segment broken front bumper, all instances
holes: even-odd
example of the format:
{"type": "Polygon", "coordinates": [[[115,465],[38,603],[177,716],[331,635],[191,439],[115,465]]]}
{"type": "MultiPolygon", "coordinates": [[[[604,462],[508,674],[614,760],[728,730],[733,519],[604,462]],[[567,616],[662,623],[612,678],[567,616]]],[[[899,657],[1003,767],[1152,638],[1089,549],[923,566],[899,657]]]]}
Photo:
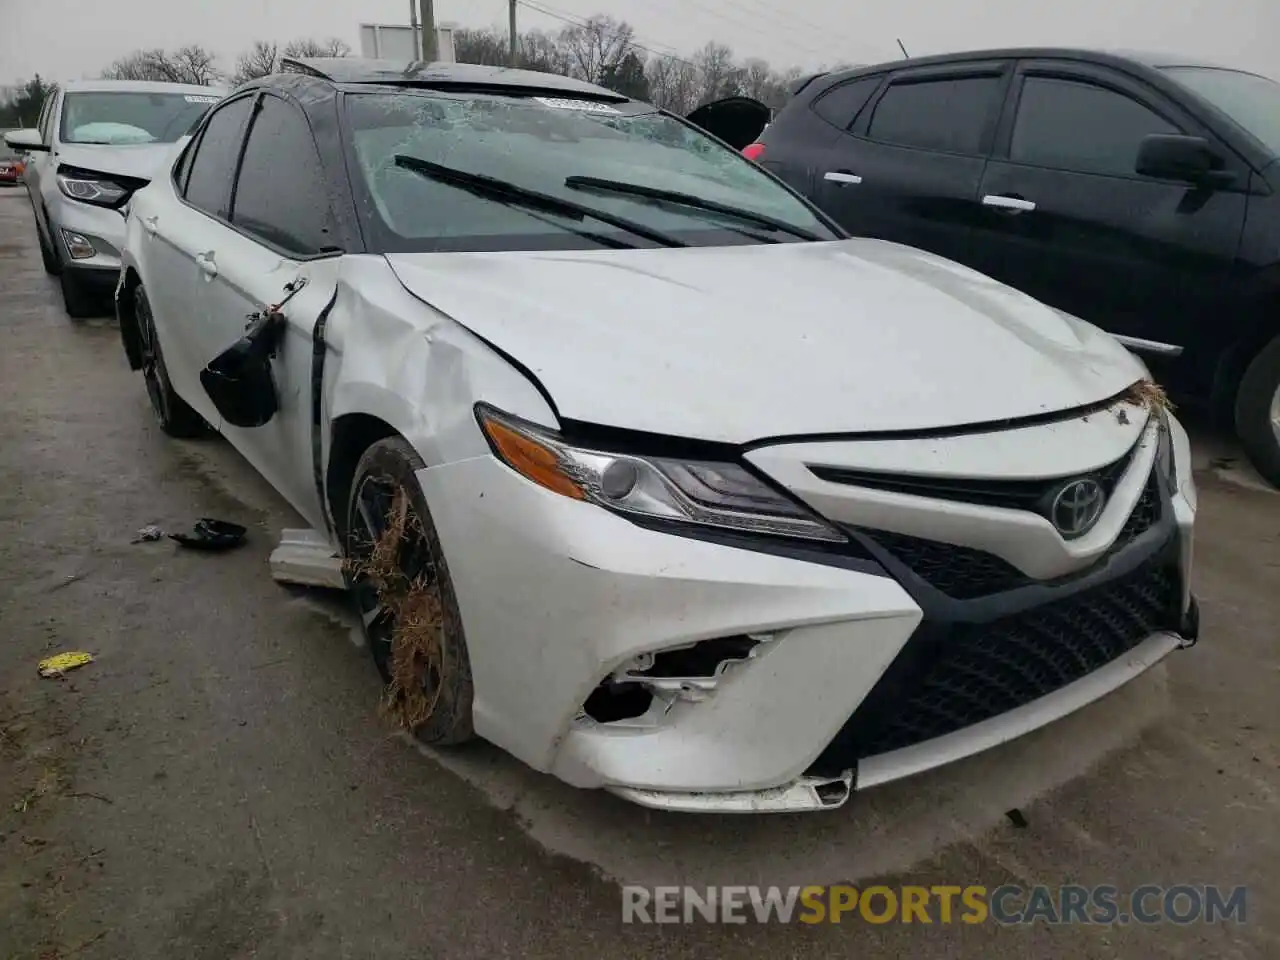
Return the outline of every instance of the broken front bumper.
{"type": "MultiPolygon", "coordinates": [[[[887,782],[971,755],[1050,723],[1121,686],[1195,638],[1195,608],[1185,589],[1190,564],[1194,493],[1167,490],[1160,523],[1095,571],[1043,589],[1032,604],[1025,593],[1005,611],[988,609],[990,630],[1038,629],[1030,618],[1087,615],[1104,624],[1129,603],[1143,603],[1142,616],[1059,679],[1053,689],[956,729],[937,727],[921,739],[866,736],[879,727],[856,720],[865,706],[917,695],[924,681],[910,672],[918,651],[955,630],[873,561],[838,562],[822,551],[645,529],[597,507],[549,493],[486,456],[419,472],[461,604],[475,687],[474,716],[476,731],[530,765],[581,787],[605,788],[642,805],[672,810],[738,812],[830,809],[842,805],[852,789],[887,782]],[[619,681],[649,700],[602,718],[600,701],[619,681]],[[737,643],[738,655],[694,673],[688,652],[737,643]],[[1145,598],[1157,579],[1159,595],[1145,598]]],[[[987,630],[973,630],[963,642],[979,645],[990,641],[987,630]]]]}

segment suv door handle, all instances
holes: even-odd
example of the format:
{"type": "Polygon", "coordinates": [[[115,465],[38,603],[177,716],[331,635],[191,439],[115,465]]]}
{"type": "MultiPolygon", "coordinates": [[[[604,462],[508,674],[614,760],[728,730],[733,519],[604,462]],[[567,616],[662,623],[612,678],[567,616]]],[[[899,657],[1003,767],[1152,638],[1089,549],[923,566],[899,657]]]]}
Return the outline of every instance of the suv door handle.
{"type": "Polygon", "coordinates": [[[834,182],[838,184],[852,184],[856,185],[862,183],[862,177],[845,171],[829,171],[824,174],[824,180],[834,182]]]}
{"type": "Polygon", "coordinates": [[[217,276],[218,272],[215,260],[215,255],[213,251],[209,251],[196,254],[194,258],[201,271],[207,279],[211,279],[217,276]]]}
{"type": "Polygon", "coordinates": [[[1036,210],[1036,203],[1020,197],[1001,195],[985,195],[981,201],[984,206],[1015,214],[1023,212],[1030,212],[1036,210]]]}
{"type": "Polygon", "coordinates": [[[148,234],[155,236],[158,228],[158,216],[151,216],[142,218],[142,222],[148,234]]]}

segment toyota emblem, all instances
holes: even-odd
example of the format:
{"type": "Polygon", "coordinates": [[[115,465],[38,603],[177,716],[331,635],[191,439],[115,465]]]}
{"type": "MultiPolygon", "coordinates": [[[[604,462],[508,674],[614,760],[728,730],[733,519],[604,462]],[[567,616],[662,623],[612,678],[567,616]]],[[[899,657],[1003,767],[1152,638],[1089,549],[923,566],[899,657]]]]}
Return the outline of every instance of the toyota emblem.
{"type": "Polygon", "coordinates": [[[1066,539],[1077,537],[1089,532],[1104,511],[1106,499],[1102,485],[1089,477],[1072,481],[1064,485],[1055,496],[1050,507],[1049,518],[1060,534],[1066,539]]]}

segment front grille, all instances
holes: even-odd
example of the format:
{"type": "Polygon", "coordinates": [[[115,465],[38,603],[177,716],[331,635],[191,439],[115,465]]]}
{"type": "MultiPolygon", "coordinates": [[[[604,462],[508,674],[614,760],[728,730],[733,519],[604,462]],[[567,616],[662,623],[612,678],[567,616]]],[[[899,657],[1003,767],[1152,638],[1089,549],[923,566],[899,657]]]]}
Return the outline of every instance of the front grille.
{"type": "Polygon", "coordinates": [[[866,535],[934,588],[955,599],[971,599],[1016,588],[1033,581],[1002,558],[981,550],[884,531],[868,531],[866,535]]]}
{"type": "MultiPolygon", "coordinates": [[[[885,531],[861,531],[928,584],[953,599],[968,600],[1006,591],[1035,582],[1005,560],[982,550],[885,531]]],[[[1156,477],[1153,471],[1142,494],[1109,552],[1122,548],[1156,523],[1160,515],[1160,500],[1156,477]]]]}
{"type": "Polygon", "coordinates": [[[917,744],[982,722],[1056,691],[1118,658],[1156,631],[1178,629],[1181,588],[1177,570],[1167,559],[1155,558],[1132,574],[1011,616],[984,623],[923,624],[861,706],[814,765],[814,771],[846,770],[861,759],[917,744]]]}
{"type": "Polygon", "coordinates": [[[1160,519],[1160,498],[1154,471],[1148,481],[1138,501],[1122,529],[1112,549],[1117,549],[1126,545],[1153,526],[1160,519]]]}

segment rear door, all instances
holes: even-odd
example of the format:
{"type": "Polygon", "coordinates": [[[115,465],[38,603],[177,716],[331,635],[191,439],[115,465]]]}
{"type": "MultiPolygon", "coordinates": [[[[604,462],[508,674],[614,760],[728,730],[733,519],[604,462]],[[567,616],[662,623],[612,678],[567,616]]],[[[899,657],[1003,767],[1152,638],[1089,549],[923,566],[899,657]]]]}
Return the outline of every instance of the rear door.
{"type": "Polygon", "coordinates": [[[1012,69],[1010,61],[982,61],[897,71],[859,112],[825,156],[816,190],[819,205],[851,233],[904,243],[964,262],[969,258],[970,235],[978,210],[978,192],[1012,69]]]}
{"type": "Polygon", "coordinates": [[[816,203],[823,203],[820,188],[823,173],[832,148],[852,126],[883,82],[883,75],[857,77],[837,82],[815,82],[815,88],[803,90],[781,110],[776,120],[758,137],[764,148],[756,155],[756,162],[773,173],[816,203]]]}
{"type": "Polygon", "coordinates": [[[210,275],[205,295],[203,322],[214,348],[205,362],[243,337],[249,315],[285,299],[285,286],[302,277],[308,283],[282,310],[287,322],[284,337],[271,364],[279,402],[277,413],[263,427],[241,428],[222,422],[221,432],[308,521],[322,529],[324,520],[312,470],[311,379],[314,321],[333,295],[340,259],[334,255],[333,212],[319,155],[307,117],[296,104],[265,92],[255,108],[235,183],[229,224],[223,227],[208,253],[210,275]]]}
{"type": "Polygon", "coordinates": [[[1023,61],[982,185],[982,216],[974,235],[979,269],[1052,305],[1120,334],[1144,340],[1148,353],[1172,355],[1188,342],[1192,328],[1229,304],[1231,266],[1239,244],[1246,211],[1249,172],[1231,150],[1175,104],[1137,78],[1106,67],[1066,61],[1023,61]],[[1134,171],[1140,144],[1151,133],[1207,136],[1229,165],[1241,165],[1238,189],[1210,189],[1144,177],[1134,171]]]}

